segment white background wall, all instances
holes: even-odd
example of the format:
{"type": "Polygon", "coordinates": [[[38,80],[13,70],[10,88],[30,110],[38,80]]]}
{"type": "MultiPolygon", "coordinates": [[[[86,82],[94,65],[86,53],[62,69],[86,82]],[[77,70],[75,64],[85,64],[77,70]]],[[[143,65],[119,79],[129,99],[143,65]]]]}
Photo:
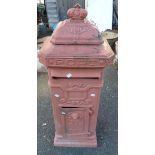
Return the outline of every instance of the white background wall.
{"type": "Polygon", "coordinates": [[[93,20],[96,24],[101,32],[102,31],[103,31],[107,29],[112,29],[112,20],[113,4],[113,0],[86,0],[86,8],[88,12],[88,18],[89,20],[93,20]]]}
{"type": "Polygon", "coordinates": [[[37,0],[37,3],[43,3],[44,5],[44,0],[37,0]]]}

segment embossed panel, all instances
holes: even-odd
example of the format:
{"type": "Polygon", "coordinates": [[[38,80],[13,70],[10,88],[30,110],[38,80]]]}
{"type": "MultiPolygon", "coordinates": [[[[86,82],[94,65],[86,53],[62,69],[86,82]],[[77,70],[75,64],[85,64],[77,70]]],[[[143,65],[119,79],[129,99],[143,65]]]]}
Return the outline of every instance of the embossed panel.
{"type": "Polygon", "coordinates": [[[63,106],[67,106],[65,107],[72,106],[87,106],[91,107],[95,102],[97,98],[97,93],[98,89],[102,86],[101,76],[102,78],[102,71],[99,69],[91,70],[93,69],[85,69],[81,70],[77,69],[62,69],[58,68],[60,69],[53,69],[49,71],[49,75],[51,75],[50,81],[52,89],[52,95],[54,96],[53,99],[54,99],[53,104],[56,100],[56,104],[54,105],[63,106]],[[71,75],[71,77],[66,76],[68,75],[71,75]],[[94,89],[94,90],[91,89],[95,88],[94,89]]]}
{"type": "Polygon", "coordinates": [[[84,100],[87,96],[87,92],[83,91],[69,91],[68,94],[68,99],[71,100],[84,100]]]}

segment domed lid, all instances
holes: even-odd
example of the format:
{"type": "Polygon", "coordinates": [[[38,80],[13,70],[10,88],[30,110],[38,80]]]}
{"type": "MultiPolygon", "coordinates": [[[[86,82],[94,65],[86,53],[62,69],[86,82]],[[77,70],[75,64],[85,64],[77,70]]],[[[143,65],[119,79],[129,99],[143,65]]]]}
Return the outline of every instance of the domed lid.
{"type": "Polygon", "coordinates": [[[59,45],[68,44],[96,44],[96,45],[104,43],[103,42],[100,33],[95,25],[90,22],[86,19],[84,18],[87,16],[87,12],[84,8],[83,10],[79,4],[77,4],[74,6],[75,7],[68,10],[67,14],[69,18],[59,23],[53,33],[50,41],[54,44],[61,44],[59,45]]]}

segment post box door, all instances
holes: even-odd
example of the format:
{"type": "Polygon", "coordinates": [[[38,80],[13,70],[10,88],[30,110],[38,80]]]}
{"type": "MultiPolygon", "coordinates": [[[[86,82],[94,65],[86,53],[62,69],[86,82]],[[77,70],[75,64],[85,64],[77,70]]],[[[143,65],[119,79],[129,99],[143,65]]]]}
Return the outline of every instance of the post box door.
{"type": "Polygon", "coordinates": [[[65,107],[61,108],[61,122],[63,130],[63,135],[68,136],[80,136],[89,135],[89,109],[87,108],[74,108],[68,107],[65,107]]]}

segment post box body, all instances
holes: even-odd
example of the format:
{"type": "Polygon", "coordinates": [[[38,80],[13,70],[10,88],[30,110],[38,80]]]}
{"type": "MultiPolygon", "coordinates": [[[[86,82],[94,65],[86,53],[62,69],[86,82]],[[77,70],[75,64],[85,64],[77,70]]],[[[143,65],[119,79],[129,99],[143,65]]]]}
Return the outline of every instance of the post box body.
{"type": "Polygon", "coordinates": [[[40,62],[46,65],[48,69],[48,74],[49,78],[48,83],[51,89],[51,96],[55,127],[55,133],[54,144],[55,146],[78,147],[97,147],[96,132],[96,127],[99,104],[100,99],[100,95],[103,84],[104,69],[107,65],[111,64],[114,57],[114,54],[104,49],[103,42],[96,27],[91,23],[85,19],[87,14],[86,10],[82,9],[77,5],[73,8],[68,10],[68,16],[71,18],[59,23],[57,28],[54,32],[51,37],[47,39],[39,53],[39,58],[40,62]]]}

